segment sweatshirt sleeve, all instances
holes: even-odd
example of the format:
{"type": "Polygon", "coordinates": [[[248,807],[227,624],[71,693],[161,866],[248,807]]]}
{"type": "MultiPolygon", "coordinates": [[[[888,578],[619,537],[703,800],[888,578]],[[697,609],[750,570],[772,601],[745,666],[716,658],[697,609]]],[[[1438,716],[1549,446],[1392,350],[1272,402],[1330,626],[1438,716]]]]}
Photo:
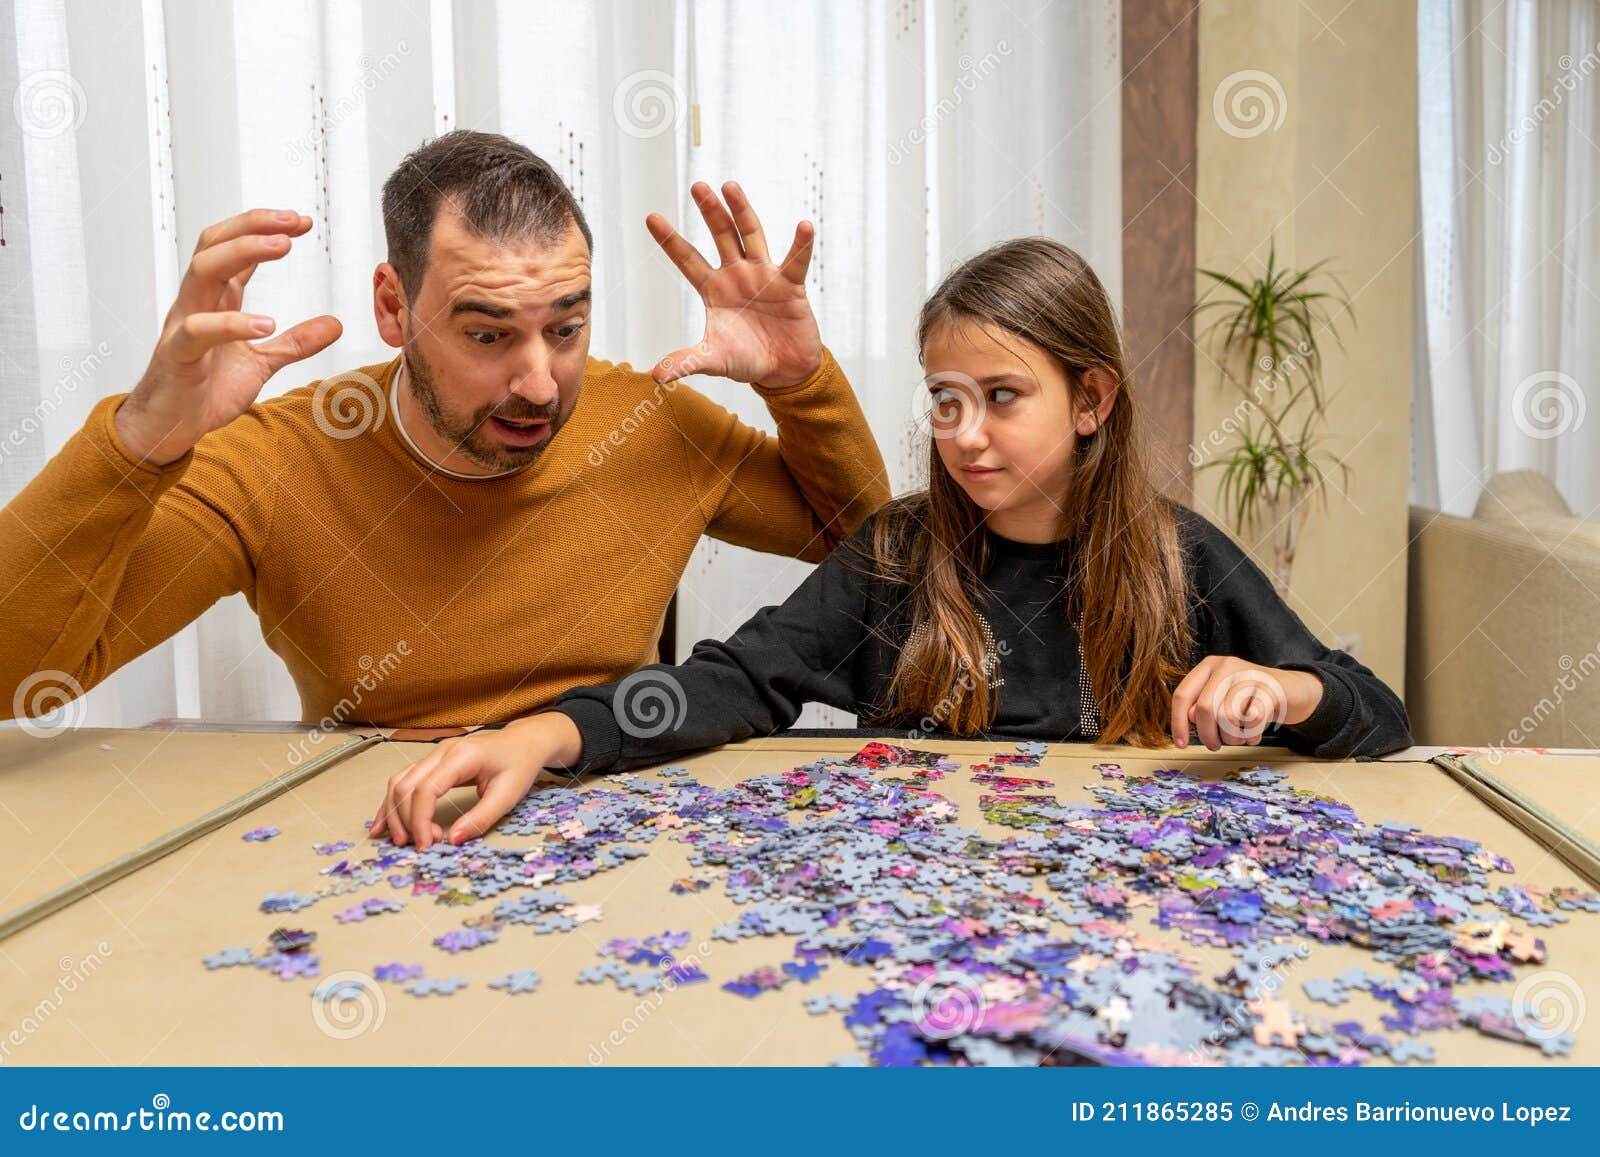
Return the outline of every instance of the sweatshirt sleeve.
{"type": "Polygon", "coordinates": [[[687,468],[703,507],[709,535],[733,544],[818,563],[890,497],[882,455],[851,385],[831,353],[824,348],[822,365],[809,380],[781,389],[753,387],[764,400],[777,428],[777,438],[741,422],[735,415],[686,385],[679,385],[669,394],[672,417],[682,436],[687,468]]]}
{"type": "Polygon", "coordinates": [[[871,520],[811,574],[782,605],[762,608],[726,641],[702,640],[684,663],[649,665],[616,682],[573,689],[558,697],[551,707],[570,716],[583,736],[583,754],[572,774],[618,771],[660,762],[681,754],[773,733],[791,725],[808,701],[854,711],[862,697],[857,682],[856,653],[868,637],[867,612],[874,580],[866,571],[865,551],[871,535],[871,520]]]}
{"type": "Polygon", "coordinates": [[[1412,745],[1408,715],[1400,698],[1373,672],[1348,653],[1324,646],[1279,596],[1269,578],[1230,537],[1204,517],[1185,509],[1178,513],[1193,560],[1194,604],[1198,655],[1232,655],[1262,666],[1316,673],[1323,681],[1323,697],[1311,716],[1297,725],[1270,728],[1263,741],[1275,741],[1303,755],[1337,759],[1385,754],[1412,745]]]}
{"type": "Polygon", "coordinates": [[[171,464],[157,467],[134,458],[116,435],[113,417],[125,394],[98,402],[84,426],[0,513],[0,701],[6,717],[29,712],[27,689],[45,678],[77,696],[167,638],[227,594],[253,590],[253,570],[247,542],[270,522],[270,488],[259,472],[271,468],[270,438],[257,418],[248,414],[171,464]]]}

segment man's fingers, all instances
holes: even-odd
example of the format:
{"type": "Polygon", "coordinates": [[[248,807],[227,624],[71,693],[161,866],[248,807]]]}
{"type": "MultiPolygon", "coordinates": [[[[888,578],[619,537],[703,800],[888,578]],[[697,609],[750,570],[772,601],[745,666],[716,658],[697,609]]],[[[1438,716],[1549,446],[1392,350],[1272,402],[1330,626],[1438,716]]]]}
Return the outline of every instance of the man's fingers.
{"type": "Polygon", "coordinates": [[[256,353],[266,359],[270,376],[286,366],[313,356],[334,343],[342,335],[342,324],[333,315],[323,315],[298,324],[270,341],[262,342],[253,347],[256,353]]]}
{"type": "Polygon", "coordinates": [[[815,227],[808,221],[801,221],[797,227],[794,240],[780,270],[782,275],[795,284],[800,285],[804,284],[813,254],[815,235],[815,227]]]}
{"type": "Polygon", "coordinates": [[[662,385],[697,373],[721,374],[721,362],[703,344],[677,350],[658,361],[652,370],[653,379],[662,385]]]}
{"type": "Polygon", "coordinates": [[[490,779],[480,792],[480,800],[450,826],[450,842],[458,845],[470,839],[484,835],[495,823],[515,806],[521,798],[517,785],[509,774],[500,774],[490,779]]]}
{"type": "Polygon", "coordinates": [[[736,181],[725,182],[722,188],[727,205],[731,212],[746,256],[755,261],[765,262],[769,260],[768,248],[760,221],[743,189],[736,181]]]}
{"type": "Polygon", "coordinates": [[[734,221],[719,197],[703,182],[695,182],[691,192],[713,237],[721,260],[724,265],[742,260],[745,256],[734,221]]]}
{"type": "Polygon", "coordinates": [[[193,312],[216,309],[222,299],[227,283],[250,266],[281,258],[290,251],[291,242],[288,236],[279,234],[240,237],[212,246],[197,253],[191,261],[180,285],[177,303],[180,312],[193,312]]]}
{"type": "Polygon", "coordinates": [[[238,310],[242,304],[245,289],[254,272],[261,266],[257,263],[249,266],[244,270],[228,280],[223,289],[220,299],[220,307],[225,310],[238,310]]]}
{"type": "Polygon", "coordinates": [[[719,358],[702,344],[677,350],[658,361],[652,370],[652,376],[657,383],[664,384],[698,373],[719,374],[723,372],[719,358]]]}
{"type": "Polygon", "coordinates": [[[714,271],[709,263],[690,242],[677,232],[661,214],[653,213],[646,218],[646,225],[652,236],[696,291],[714,271]]]}
{"type": "Polygon", "coordinates": [[[258,234],[283,234],[289,236],[301,236],[313,226],[311,218],[294,210],[272,210],[259,208],[249,210],[202,229],[197,240],[196,253],[243,236],[258,234]]]}
{"type": "Polygon", "coordinates": [[[188,365],[198,361],[212,348],[230,342],[258,339],[272,332],[276,325],[271,318],[239,312],[222,312],[218,313],[190,313],[175,326],[168,340],[168,348],[173,361],[180,365],[188,365]]]}

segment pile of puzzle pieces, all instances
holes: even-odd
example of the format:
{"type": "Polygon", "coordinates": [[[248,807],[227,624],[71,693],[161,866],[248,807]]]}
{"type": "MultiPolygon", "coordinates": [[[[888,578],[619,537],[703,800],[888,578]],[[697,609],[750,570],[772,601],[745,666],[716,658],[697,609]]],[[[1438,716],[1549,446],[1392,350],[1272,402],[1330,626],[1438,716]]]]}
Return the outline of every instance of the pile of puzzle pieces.
{"type": "MultiPolygon", "coordinates": [[[[713,939],[772,941],[774,963],[719,984],[731,999],[757,999],[787,987],[813,1015],[839,1015],[860,1049],[835,1064],[920,1065],[1206,1064],[1343,1066],[1433,1060],[1425,1034],[1464,1028],[1564,1055],[1573,1037],[1544,1023],[1533,1006],[1480,990],[1545,962],[1546,948],[1532,930],[1564,921],[1572,910],[1600,911],[1600,894],[1494,882],[1513,866],[1475,843],[1392,823],[1364,824],[1346,804],[1289,786],[1285,773],[1261,766],[1212,783],[1169,769],[1139,778],[1102,763],[1093,802],[1059,802],[1046,780],[1014,774],[1038,765],[1045,745],[1028,743],[970,768],[985,819],[1013,833],[1000,840],[963,826],[936,783],[960,765],[938,754],[872,742],[859,752],[713,789],[675,768],[531,793],[497,827],[500,834],[544,837],[532,852],[480,840],[417,851],[378,841],[373,855],[321,869],[328,882],[312,893],[269,893],[262,911],[299,912],[332,897],[382,885],[448,906],[498,902],[433,942],[441,952],[494,951],[511,924],[557,935],[603,916],[560,890],[638,859],[660,837],[686,844],[693,874],[670,885],[677,894],[719,885],[742,913],[712,930],[713,939]],[[1302,980],[1305,999],[1336,1009],[1358,990],[1384,1007],[1379,1026],[1298,1011],[1285,992],[1327,943],[1366,949],[1375,965],[1302,980]],[[1182,951],[1183,942],[1229,950],[1232,966],[1209,977],[1182,951]]],[[[711,980],[697,964],[678,959],[689,931],[610,939],[575,980],[641,993],[711,980]]],[[[264,952],[232,947],[204,959],[208,969],[251,965],[290,981],[319,976],[314,933],[280,927],[264,952]]],[[[450,995],[468,982],[397,962],[370,968],[373,982],[404,984],[411,995],[450,995]]],[[[401,909],[390,897],[370,897],[334,915],[343,924],[401,909]]],[[[489,984],[507,994],[537,991],[539,974],[522,967],[489,984]]],[[[345,983],[318,988],[319,1000],[352,995],[345,983]]]]}

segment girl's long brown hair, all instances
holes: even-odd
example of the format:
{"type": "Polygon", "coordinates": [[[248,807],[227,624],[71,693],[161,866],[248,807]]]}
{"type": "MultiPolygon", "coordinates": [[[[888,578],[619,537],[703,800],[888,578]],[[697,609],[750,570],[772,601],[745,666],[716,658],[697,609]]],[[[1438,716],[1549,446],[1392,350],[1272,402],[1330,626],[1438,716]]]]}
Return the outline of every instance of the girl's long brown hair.
{"type": "MultiPolygon", "coordinates": [[[[918,329],[919,349],[941,327],[963,324],[989,325],[1044,350],[1066,370],[1074,416],[1095,403],[1081,385],[1084,373],[1097,366],[1111,372],[1121,389],[1108,418],[1091,436],[1080,437],[1065,492],[1059,496],[1060,537],[1069,541],[1071,564],[1064,614],[1079,622],[1086,669],[1102,718],[1099,742],[1157,746],[1169,737],[1171,692],[1188,669],[1190,641],[1187,582],[1173,509],[1150,482],[1141,421],[1123,360],[1120,337],[1111,302],[1097,276],[1077,252],[1045,238],[1023,238],[999,244],[963,264],[946,278],[922,309],[918,329]]],[[[974,600],[989,560],[982,511],[945,469],[930,438],[928,489],[893,502],[875,524],[872,561],[878,572],[911,588],[911,631],[876,719],[930,718],[957,735],[977,734],[991,727],[999,704],[988,684],[988,645],[974,600]]]]}

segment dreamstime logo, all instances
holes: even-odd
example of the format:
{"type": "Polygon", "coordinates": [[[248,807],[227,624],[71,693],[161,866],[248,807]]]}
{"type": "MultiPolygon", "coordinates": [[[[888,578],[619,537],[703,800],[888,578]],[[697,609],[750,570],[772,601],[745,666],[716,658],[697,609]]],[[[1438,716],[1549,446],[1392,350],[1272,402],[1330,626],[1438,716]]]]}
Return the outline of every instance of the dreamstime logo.
{"type": "Polygon", "coordinates": [[[83,88],[70,73],[59,70],[43,70],[23,78],[14,95],[13,104],[14,119],[24,134],[39,138],[53,138],[75,130],[82,124],[86,113],[86,98],[83,88]]]}
{"type": "Polygon", "coordinates": [[[313,417],[320,430],[331,438],[345,440],[359,436],[382,424],[386,411],[386,403],[382,390],[374,379],[359,371],[348,371],[323,380],[317,385],[312,398],[313,417]]]}
{"type": "Polygon", "coordinates": [[[1548,440],[1579,428],[1586,414],[1586,397],[1579,383],[1570,375],[1556,371],[1540,371],[1525,378],[1514,388],[1511,401],[1512,416],[1517,429],[1527,436],[1541,440],[1548,440]]]}
{"type": "Polygon", "coordinates": [[[673,75],[657,70],[642,70],[625,77],[613,92],[613,116],[616,123],[626,134],[640,139],[648,139],[674,129],[681,123],[687,104],[684,94],[673,75]]]}
{"type": "Polygon", "coordinates": [[[43,395],[30,413],[24,416],[0,441],[0,460],[25,445],[28,439],[40,433],[61,407],[65,399],[92,378],[113,351],[103,339],[96,346],[94,350],[75,362],[70,356],[63,356],[60,363],[61,372],[56,380],[54,388],[48,395],[43,395]]]}
{"type": "Polygon", "coordinates": [[[1569,654],[1564,653],[1556,660],[1560,673],[1552,684],[1550,694],[1541,697],[1507,734],[1504,741],[1490,746],[1488,757],[1490,763],[1497,766],[1502,760],[1507,749],[1522,746],[1547,719],[1600,668],[1600,643],[1575,659],[1569,654]]]}
{"type": "MultiPolygon", "coordinates": [[[[960,696],[971,694],[977,688],[977,676],[973,671],[973,663],[966,655],[960,655],[957,660],[959,672],[950,691],[919,721],[917,729],[906,732],[907,739],[915,739],[928,735],[945,726],[956,707],[960,696]]],[[[978,619],[985,638],[985,653],[980,661],[982,678],[991,690],[1003,685],[1004,679],[999,672],[1001,660],[1011,655],[1008,639],[995,640],[988,620],[980,612],[978,619]]],[[[927,632],[927,623],[922,623],[914,628],[904,645],[905,650],[914,647],[927,632]]]]}
{"type": "Polygon", "coordinates": [[[1538,1041],[1546,1041],[1567,1033],[1576,1033],[1585,1019],[1586,1003],[1582,988],[1572,976],[1558,970],[1540,970],[1525,977],[1520,981],[1513,995],[1513,1013],[1517,1026],[1528,1038],[1538,1041]]]}
{"type": "Polygon", "coordinates": [[[635,1006],[605,1038],[592,1044],[587,1056],[588,1064],[598,1067],[604,1064],[637,1033],[645,1027],[652,1016],[663,1007],[666,1001],[681,985],[705,978],[699,966],[712,955],[713,947],[711,941],[701,940],[689,952],[682,955],[669,955],[659,963],[660,984],[635,1006]]]}
{"type": "Polygon", "coordinates": [[[1486,158],[1490,165],[1497,166],[1503,162],[1510,152],[1536,131],[1563,105],[1566,96],[1577,89],[1579,80],[1589,78],[1600,66],[1599,44],[1576,63],[1571,54],[1564,54],[1558,58],[1557,65],[1561,72],[1546,95],[1505,134],[1499,142],[1490,145],[1486,158]]]}
{"type": "Polygon", "coordinates": [[[312,1018],[318,1029],[332,1039],[347,1040],[380,1029],[386,1012],[386,997],[374,978],[360,971],[346,970],[334,974],[322,982],[313,993],[312,1018]]]}
{"type": "Polygon", "coordinates": [[[13,696],[12,716],[21,730],[34,737],[49,738],[80,726],[85,718],[84,690],[75,678],[62,670],[46,670],[31,674],[20,683],[13,696]]]}
{"type": "MultiPolygon", "coordinates": [[[[666,395],[674,391],[682,381],[676,375],[666,383],[657,383],[650,396],[641,399],[619,425],[611,430],[597,443],[590,443],[587,459],[591,465],[597,469],[603,466],[612,449],[620,449],[631,435],[636,432],[664,403],[666,395]]],[[[664,358],[662,366],[672,373],[670,361],[664,358]]]]}
{"type": "Polygon", "coordinates": [[[10,1059],[12,1052],[40,1030],[53,1015],[64,1007],[67,999],[99,969],[114,951],[108,942],[100,941],[94,950],[79,959],[65,954],[58,959],[59,976],[51,992],[26,1011],[19,1022],[11,1028],[0,1041],[0,1063],[10,1059]]]}
{"type": "Polygon", "coordinates": [[[356,715],[367,694],[376,691],[379,685],[397,671],[403,658],[413,654],[408,641],[402,639],[376,662],[369,654],[363,654],[357,662],[363,673],[352,684],[349,692],[304,737],[290,747],[289,764],[296,767],[309,755],[312,748],[354,716],[358,720],[370,718],[368,714],[356,715]]]}
{"type": "Polygon", "coordinates": [[[961,437],[976,429],[985,420],[987,403],[984,391],[972,377],[958,371],[943,371],[924,378],[926,390],[912,390],[914,419],[919,427],[924,421],[930,425],[934,437],[940,439],[961,437]]]}
{"type": "Polygon", "coordinates": [[[1234,742],[1258,739],[1270,725],[1282,723],[1287,715],[1287,695],[1281,683],[1271,675],[1259,669],[1248,669],[1233,673],[1223,679],[1213,694],[1211,706],[1225,741],[1234,742]]]}
{"type": "Polygon", "coordinates": [[[614,693],[613,711],[620,728],[628,735],[640,739],[650,739],[679,728],[687,714],[687,699],[681,684],[671,675],[664,671],[647,669],[634,672],[621,681],[614,693]]]}
{"type": "Polygon", "coordinates": [[[1283,87],[1273,75],[1262,70],[1248,69],[1231,73],[1220,82],[1213,95],[1213,113],[1217,124],[1229,135],[1244,140],[1281,128],[1287,113],[1287,99],[1283,87]]]}
{"type": "Polygon", "coordinates": [[[316,155],[319,141],[363,107],[369,94],[383,81],[397,71],[402,60],[410,55],[411,50],[407,41],[399,40],[394,51],[389,52],[374,66],[368,54],[362,54],[358,61],[359,74],[355,82],[346,93],[331,103],[323,105],[325,110],[312,130],[302,134],[285,146],[285,160],[292,165],[299,165],[305,160],[316,155]]]}
{"type": "Polygon", "coordinates": [[[957,970],[941,969],[933,975],[921,981],[913,991],[910,1002],[914,1023],[921,1034],[931,1039],[944,1040],[971,1032],[978,1026],[988,1008],[988,1000],[973,977],[957,970]]]}
{"type": "Polygon", "coordinates": [[[1251,1029],[1254,1022],[1245,1014],[1249,1003],[1273,997],[1284,988],[1288,979],[1312,954],[1310,946],[1304,943],[1282,946],[1284,954],[1246,986],[1235,1007],[1207,1034],[1206,1038],[1191,1048],[1189,1057],[1194,1064],[1213,1064],[1218,1060],[1217,1051],[1219,1047],[1251,1029]]]}
{"type": "Polygon", "coordinates": [[[1229,414],[1199,442],[1191,444],[1189,458],[1191,467],[1198,468],[1233,437],[1249,428],[1250,419],[1264,410],[1264,400],[1276,394],[1280,387],[1291,382],[1297,374],[1303,374],[1310,363],[1312,351],[1308,342],[1302,340],[1297,344],[1296,351],[1277,362],[1269,355],[1261,355],[1251,367],[1255,374],[1248,395],[1240,399],[1229,414]]]}
{"type": "Polygon", "coordinates": [[[956,62],[958,72],[950,93],[942,98],[933,109],[922,116],[914,127],[891,146],[888,153],[888,163],[895,167],[912,154],[912,150],[924,143],[940,123],[954,113],[964,102],[966,95],[976,91],[979,82],[985,79],[999,67],[999,57],[1008,57],[1012,51],[1007,41],[1003,39],[996,42],[995,48],[976,61],[968,54],[962,54],[956,62]]]}

